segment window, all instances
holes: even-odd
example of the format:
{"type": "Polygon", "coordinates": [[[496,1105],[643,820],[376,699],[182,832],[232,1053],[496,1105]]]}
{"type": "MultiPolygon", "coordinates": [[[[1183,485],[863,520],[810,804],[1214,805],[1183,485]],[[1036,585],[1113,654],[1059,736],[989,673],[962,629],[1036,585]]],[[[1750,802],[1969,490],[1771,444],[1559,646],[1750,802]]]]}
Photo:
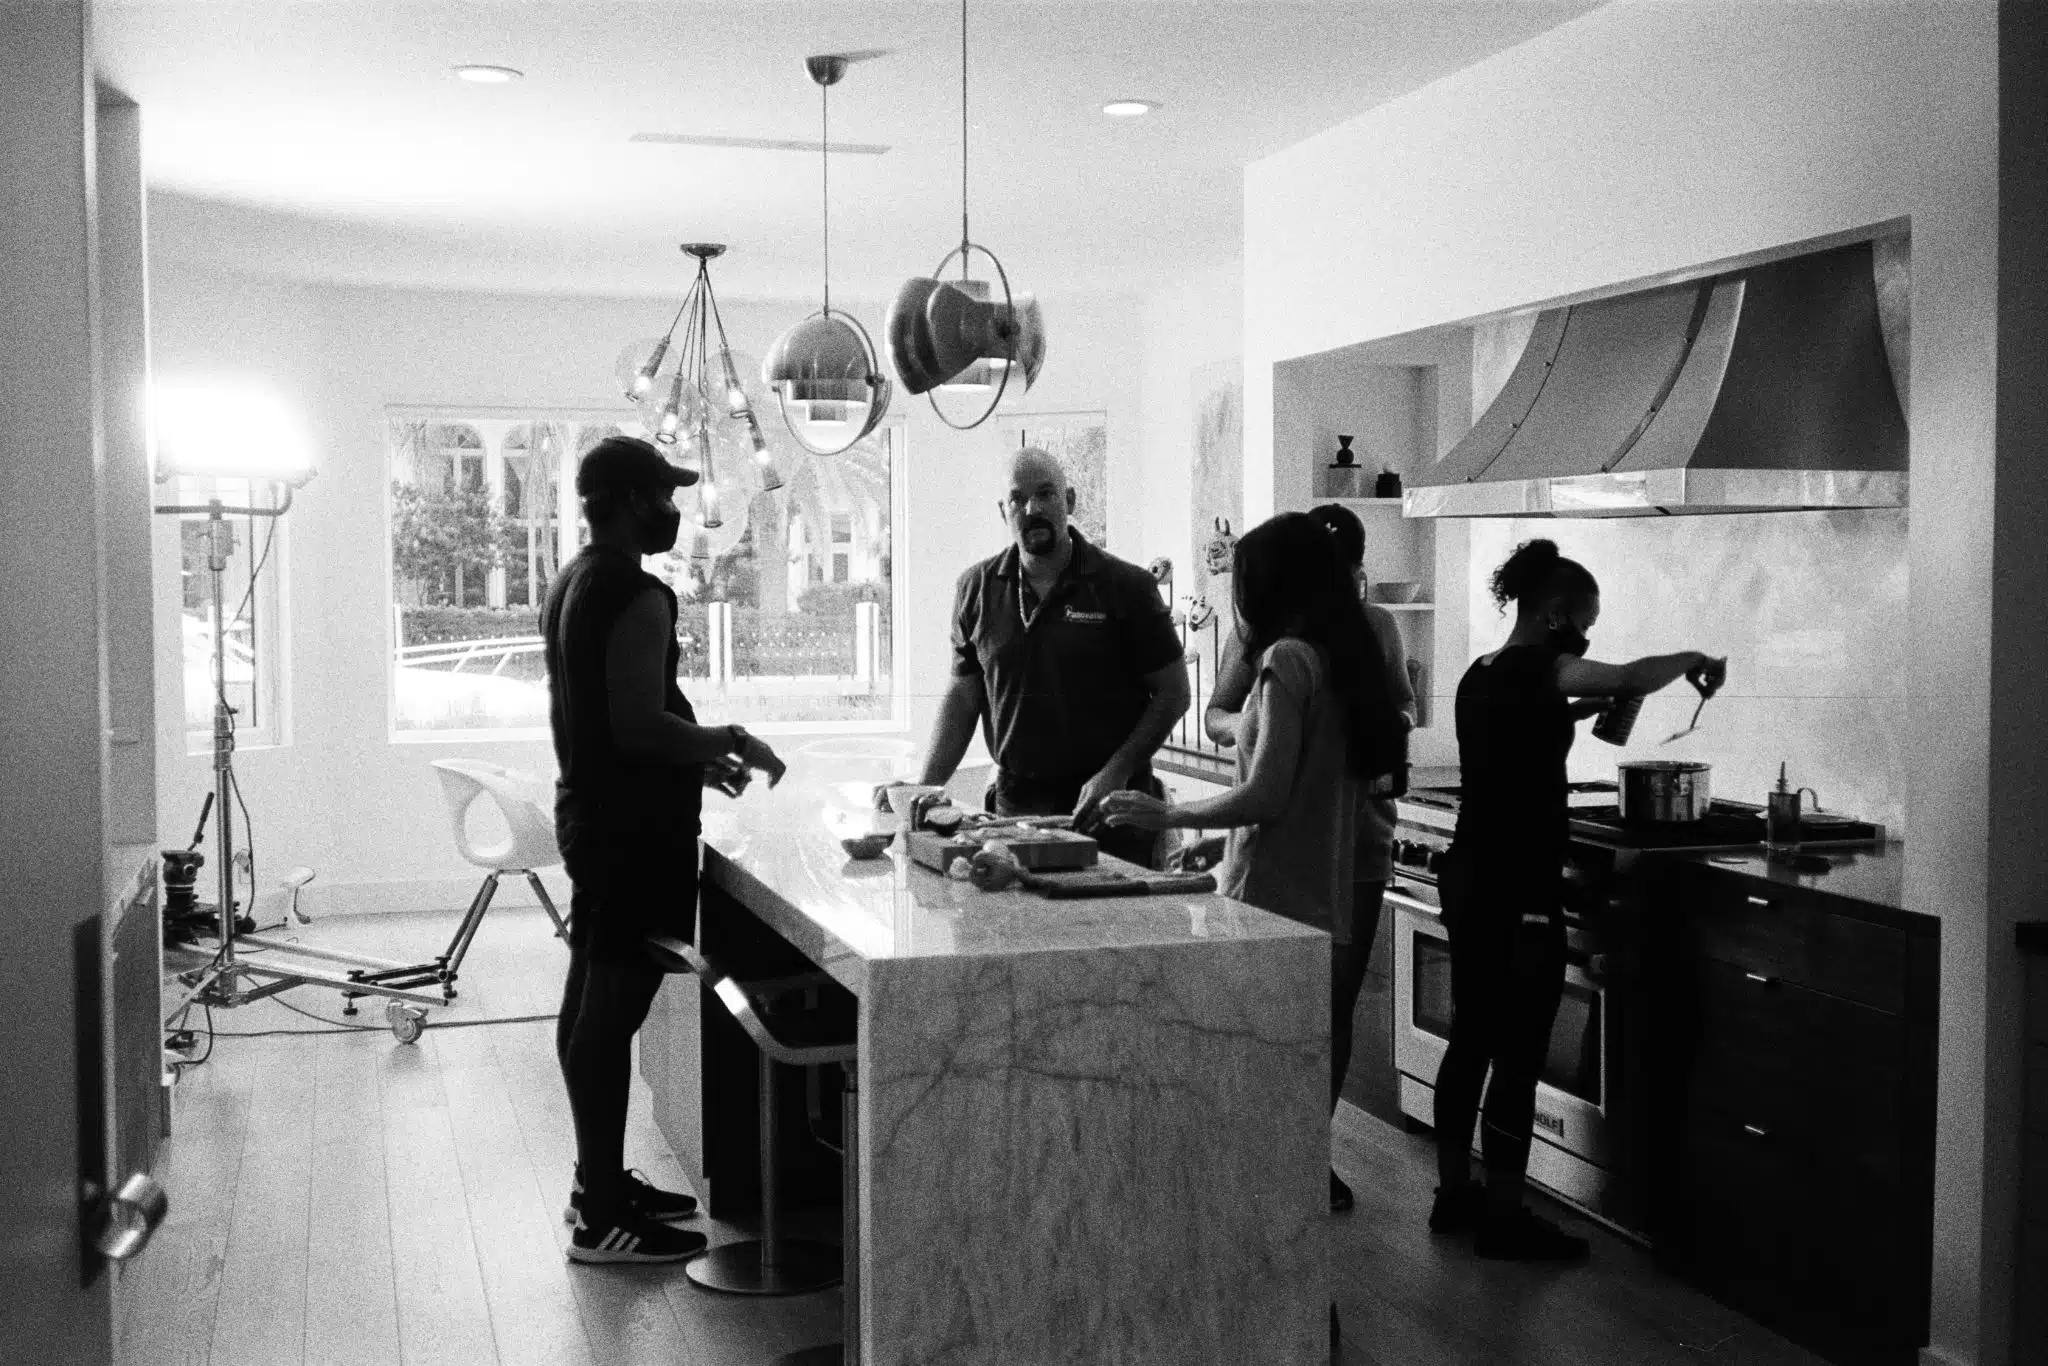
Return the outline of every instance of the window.
{"type": "MultiPolygon", "coordinates": [[[[719,467],[725,524],[706,530],[692,489],[677,491],[685,522],[676,549],[644,563],[678,595],[679,676],[701,718],[779,730],[903,724],[906,712],[896,676],[892,563],[902,428],[886,427],[841,456],[815,458],[777,440],[780,427],[770,424],[772,451],[786,483],[766,492],[750,460],[719,467]]],[[[472,414],[393,411],[389,421],[393,737],[430,739],[545,732],[548,700],[538,614],[556,570],[589,539],[573,489],[573,470],[584,452],[608,434],[642,434],[637,421],[561,414],[472,414]]]]}
{"type": "MultiPolygon", "coordinates": [[[[220,607],[216,616],[209,550],[210,520],[204,513],[179,516],[181,598],[180,625],[186,744],[187,754],[211,754],[216,691],[214,641],[218,620],[225,617],[225,696],[234,716],[237,744],[246,747],[282,744],[283,644],[281,628],[281,518],[227,517],[219,528],[222,569],[220,607]]],[[[175,503],[189,507],[217,499],[227,506],[251,506],[252,491],[245,480],[186,477],[177,480],[175,503]]],[[[266,501],[258,489],[256,506],[266,501]]]]}

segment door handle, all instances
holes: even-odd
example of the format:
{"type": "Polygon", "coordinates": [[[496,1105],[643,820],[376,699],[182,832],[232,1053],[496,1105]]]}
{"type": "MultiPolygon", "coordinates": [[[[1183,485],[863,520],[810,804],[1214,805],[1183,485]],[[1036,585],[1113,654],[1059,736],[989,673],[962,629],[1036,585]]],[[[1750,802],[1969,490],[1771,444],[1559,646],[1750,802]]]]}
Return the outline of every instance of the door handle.
{"type": "Polygon", "coordinates": [[[168,1210],[168,1197],[162,1186],[146,1173],[137,1172],[130,1175],[117,1190],[102,1195],[93,1205],[93,1243],[99,1252],[111,1261],[126,1261],[143,1251],[168,1210]]]}
{"type": "Polygon", "coordinates": [[[1771,909],[1772,903],[1770,899],[1753,895],[1746,895],[1744,899],[1748,905],[1765,910],[1771,909]]]}

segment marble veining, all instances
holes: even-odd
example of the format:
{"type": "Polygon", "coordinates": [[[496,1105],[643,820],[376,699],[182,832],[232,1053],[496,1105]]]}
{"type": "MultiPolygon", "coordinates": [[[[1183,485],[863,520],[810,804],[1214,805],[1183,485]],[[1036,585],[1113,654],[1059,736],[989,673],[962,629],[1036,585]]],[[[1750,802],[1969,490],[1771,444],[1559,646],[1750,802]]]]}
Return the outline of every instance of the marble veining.
{"type": "Polygon", "coordinates": [[[1328,950],[1326,935],[1217,895],[1051,902],[1025,892],[981,893],[896,857],[863,864],[845,859],[838,836],[874,826],[867,793],[895,767],[873,757],[808,755],[777,791],[714,807],[705,822],[704,876],[859,995],[859,1112],[863,1359],[873,1364],[1308,1363],[1327,1359],[1328,950]]]}

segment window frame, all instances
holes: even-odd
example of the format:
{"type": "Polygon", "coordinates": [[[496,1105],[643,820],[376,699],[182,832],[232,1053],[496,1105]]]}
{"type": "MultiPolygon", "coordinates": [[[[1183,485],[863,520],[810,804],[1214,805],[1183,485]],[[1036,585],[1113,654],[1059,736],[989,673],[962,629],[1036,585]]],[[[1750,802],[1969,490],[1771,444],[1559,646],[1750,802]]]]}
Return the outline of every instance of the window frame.
{"type": "MultiPolygon", "coordinates": [[[[402,636],[392,544],[394,519],[392,423],[407,421],[465,422],[471,419],[606,425],[634,435],[640,428],[637,411],[574,406],[432,403],[387,403],[381,407],[384,429],[380,490],[382,514],[381,590],[383,606],[382,652],[387,744],[408,745],[551,742],[549,726],[400,729],[397,708],[397,649],[402,636]]],[[[868,734],[908,733],[910,726],[908,667],[909,650],[904,628],[908,606],[907,576],[901,572],[909,526],[909,424],[902,416],[884,419],[870,439],[889,433],[895,445],[890,462],[890,572],[891,646],[888,670],[892,682],[888,718],[811,721],[748,721],[748,731],[762,735],[868,734]]],[[[559,563],[566,564],[585,542],[579,501],[574,492],[573,470],[564,465],[555,494],[561,529],[559,563]]],[[[763,413],[763,421],[780,421],[776,413],[763,413]]],[[[702,708],[709,700],[693,698],[702,708]]]]}
{"type": "MultiPolygon", "coordinates": [[[[265,539],[275,533],[268,561],[262,564],[250,605],[256,631],[253,678],[256,709],[267,718],[252,725],[237,711],[234,733],[236,750],[280,749],[290,746],[291,636],[289,617],[289,515],[272,518],[231,515],[225,518],[252,557],[260,557],[265,539]]],[[[259,506],[269,501],[260,482],[225,476],[177,475],[172,482],[175,505],[201,507],[217,498],[225,506],[259,506]]],[[[184,601],[184,537],[186,525],[204,527],[211,518],[202,512],[178,514],[173,520],[178,545],[180,662],[179,700],[188,718],[191,700],[186,694],[183,641],[184,601]]],[[[213,754],[212,699],[209,685],[206,722],[201,725],[181,724],[185,758],[209,757],[213,754]]],[[[224,591],[223,610],[232,611],[240,597],[224,591]]],[[[208,649],[208,675],[211,679],[211,653],[208,649]]]]}

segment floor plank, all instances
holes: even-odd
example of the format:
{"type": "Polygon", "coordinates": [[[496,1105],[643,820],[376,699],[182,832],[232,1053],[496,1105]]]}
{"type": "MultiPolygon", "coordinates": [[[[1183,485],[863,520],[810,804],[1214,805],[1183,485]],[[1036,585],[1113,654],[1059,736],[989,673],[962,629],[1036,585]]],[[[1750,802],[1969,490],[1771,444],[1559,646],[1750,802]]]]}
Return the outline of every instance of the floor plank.
{"type": "Polygon", "coordinates": [[[382,1094],[378,1075],[391,1040],[385,1035],[356,1034],[317,1042],[316,1055],[312,1162],[317,1178],[312,1185],[306,1270],[305,1360],[308,1366],[351,1366],[357,1362],[396,1361],[400,1358],[398,1308],[385,1163],[382,1094]]]}
{"type": "Polygon", "coordinates": [[[380,1074],[385,1161],[401,1360],[407,1366],[493,1366],[500,1360],[460,1170],[455,1154],[455,1137],[439,1073],[439,1036],[430,1032],[415,1045],[392,1045],[380,1074]]]}
{"type": "Polygon", "coordinates": [[[249,1110],[226,1245],[211,1357],[216,1366],[288,1366],[303,1361],[310,1201],[313,1104],[312,1067],[315,1039],[278,1038],[246,1041],[252,1077],[249,1110]]]}

